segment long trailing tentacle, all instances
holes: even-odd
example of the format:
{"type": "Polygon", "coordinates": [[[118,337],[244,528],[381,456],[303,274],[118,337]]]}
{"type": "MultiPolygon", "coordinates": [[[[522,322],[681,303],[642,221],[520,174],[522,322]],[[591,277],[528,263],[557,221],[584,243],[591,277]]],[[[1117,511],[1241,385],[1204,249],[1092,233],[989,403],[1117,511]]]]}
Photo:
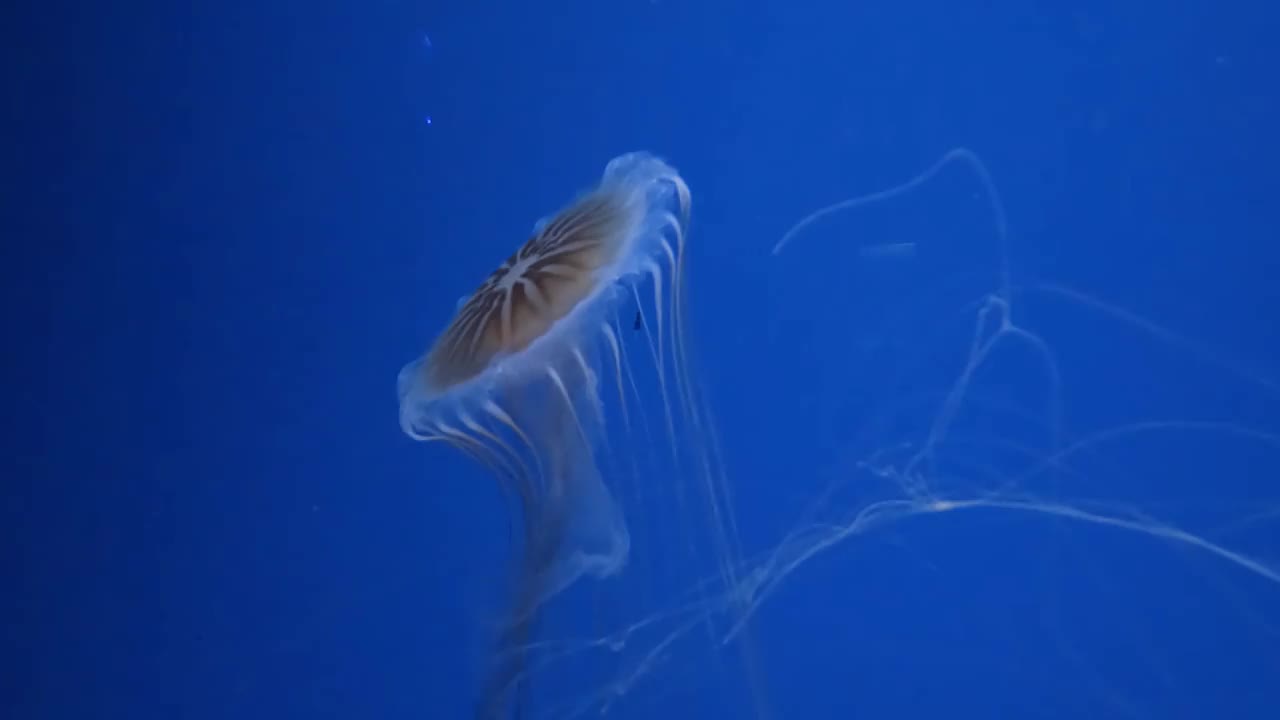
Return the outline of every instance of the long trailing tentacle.
{"type": "Polygon", "coordinates": [[[539,616],[539,609],[547,595],[555,564],[561,553],[573,509],[565,500],[565,493],[551,489],[569,484],[575,473],[573,463],[582,460],[582,454],[575,450],[584,440],[575,420],[569,398],[552,395],[549,411],[553,421],[544,441],[548,451],[548,488],[525,496],[522,510],[525,520],[525,544],[516,579],[516,594],[508,621],[497,640],[493,666],[483,687],[475,716],[477,720],[501,720],[509,715],[519,718],[529,683],[523,678],[528,662],[528,647],[539,616]]]}

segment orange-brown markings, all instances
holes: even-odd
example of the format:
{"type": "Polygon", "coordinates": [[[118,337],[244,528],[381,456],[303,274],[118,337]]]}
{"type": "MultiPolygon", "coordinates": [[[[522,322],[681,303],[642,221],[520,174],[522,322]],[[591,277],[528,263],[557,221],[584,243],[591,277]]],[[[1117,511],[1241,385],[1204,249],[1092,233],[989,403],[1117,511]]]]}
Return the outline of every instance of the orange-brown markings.
{"type": "Polygon", "coordinates": [[[551,329],[595,289],[598,271],[615,260],[625,238],[629,215],[622,196],[598,192],[586,196],[558,214],[501,265],[477,289],[464,304],[429,353],[424,368],[429,384],[440,389],[465,381],[480,373],[497,354],[519,352],[551,329]]]}

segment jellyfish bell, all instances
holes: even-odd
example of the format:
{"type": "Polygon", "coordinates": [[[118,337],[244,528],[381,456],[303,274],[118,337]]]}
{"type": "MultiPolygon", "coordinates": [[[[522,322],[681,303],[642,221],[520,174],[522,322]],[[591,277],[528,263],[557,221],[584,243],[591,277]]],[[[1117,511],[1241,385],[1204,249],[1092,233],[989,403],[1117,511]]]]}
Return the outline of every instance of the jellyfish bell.
{"type": "Polygon", "coordinates": [[[645,152],[617,157],[607,165],[601,184],[555,215],[539,221],[532,237],[473,292],[459,300],[457,314],[428,352],[402,369],[398,384],[402,429],[417,440],[443,439],[442,434],[495,391],[558,372],[555,366],[586,352],[592,343],[608,342],[617,305],[644,276],[654,279],[656,295],[662,295],[662,274],[678,271],[690,201],[688,188],[672,167],[645,152]]]}
{"type": "Polygon", "coordinates": [[[630,558],[633,538],[616,491],[624,478],[650,474],[666,481],[688,467],[716,495],[708,422],[689,377],[685,353],[682,281],[691,192],[674,168],[648,153],[630,153],[610,160],[598,185],[535,225],[532,236],[463,300],[446,328],[422,356],[404,366],[398,377],[401,428],[414,440],[445,443],[469,455],[494,474],[517,505],[524,530],[510,619],[499,639],[498,661],[483,692],[479,717],[496,717],[507,707],[525,669],[525,649],[533,621],[543,604],[584,576],[603,578],[620,573],[630,558]],[[633,332],[632,314],[644,316],[643,332],[633,332]],[[665,439],[670,452],[654,450],[654,438],[665,439]],[[669,458],[659,471],[650,467],[658,456],[669,458]]]}
{"type": "Polygon", "coordinates": [[[593,466],[592,449],[598,440],[601,415],[597,364],[606,359],[617,369],[623,361],[616,328],[617,305],[632,298],[628,291],[644,278],[652,281],[661,296],[663,275],[673,273],[682,249],[690,199],[688,188],[673,168],[651,155],[633,152],[610,161],[600,184],[559,212],[538,222],[536,232],[469,296],[460,302],[457,313],[427,354],[403,367],[398,380],[401,427],[411,438],[451,443],[502,473],[521,499],[530,533],[536,529],[536,517],[553,500],[581,532],[576,553],[565,547],[557,579],[545,583],[547,596],[569,584],[584,571],[607,576],[626,561],[628,541],[625,525],[593,466]]]}

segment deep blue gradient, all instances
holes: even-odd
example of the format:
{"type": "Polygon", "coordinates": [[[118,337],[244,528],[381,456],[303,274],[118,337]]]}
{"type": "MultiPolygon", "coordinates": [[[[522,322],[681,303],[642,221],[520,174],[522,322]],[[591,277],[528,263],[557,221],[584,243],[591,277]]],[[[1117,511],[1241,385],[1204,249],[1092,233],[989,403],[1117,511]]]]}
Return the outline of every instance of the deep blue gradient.
{"type": "MultiPolygon", "coordinates": [[[[441,328],[462,296],[522,241],[534,222],[595,181],[611,156],[644,148],[672,161],[694,190],[690,283],[697,364],[721,427],[744,548],[759,554],[808,523],[833,522],[904,489],[858,472],[858,461],[899,442],[919,442],[962,365],[975,317],[965,303],[997,289],[1005,258],[1020,288],[1064,284],[1171,330],[1177,339],[1044,291],[1018,295],[1015,320],[1051,345],[1063,383],[1055,395],[1043,357],[1017,346],[974,381],[1000,420],[966,419],[946,488],[1153,518],[1280,567],[1280,444],[1240,436],[1280,430],[1279,206],[1275,202],[1280,151],[1280,13],[1271,2],[685,2],[654,0],[452,3],[135,3],[39,8],[6,23],[7,175],[2,311],[11,341],[2,516],[12,563],[1,598],[6,659],[0,714],[10,718],[469,718],[508,556],[508,510],[490,477],[455,452],[411,442],[396,427],[395,375],[441,328]],[[902,183],[957,145],[974,149],[990,169],[1010,216],[1010,250],[998,252],[991,215],[973,175],[955,166],[911,196],[814,226],[776,260],[769,249],[800,217],[829,202],[902,183]],[[1091,432],[1152,420],[1233,424],[1127,434],[1070,458],[1073,470],[1016,477],[1091,432]],[[857,248],[908,242],[915,254],[883,256],[857,248]]],[[[1273,718],[1280,715],[1280,583],[1188,545],[1033,513],[990,510],[911,517],[845,540],[787,576],[754,616],[755,675],[734,662],[705,668],[707,636],[675,649],[612,710],[623,718],[746,717],[755,678],[774,718],[1273,718]]]]}

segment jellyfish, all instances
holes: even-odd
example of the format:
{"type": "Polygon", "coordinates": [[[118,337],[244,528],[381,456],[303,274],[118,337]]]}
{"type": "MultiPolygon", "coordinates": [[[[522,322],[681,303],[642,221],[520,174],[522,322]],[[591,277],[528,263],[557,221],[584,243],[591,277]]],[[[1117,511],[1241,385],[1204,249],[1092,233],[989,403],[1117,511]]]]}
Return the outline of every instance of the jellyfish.
{"type": "Polygon", "coordinates": [[[584,577],[607,578],[623,571],[632,552],[632,533],[616,489],[624,477],[637,477],[659,456],[664,470],[654,481],[696,477],[712,505],[713,533],[724,558],[733,544],[713,429],[687,360],[684,273],[691,198],[689,188],[674,168],[646,152],[621,155],[608,163],[599,183],[550,217],[537,222],[530,238],[459,304],[453,318],[425,354],[403,367],[398,378],[401,428],[413,440],[444,443],[468,455],[496,477],[518,513],[521,524],[510,613],[498,635],[494,659],[477,701],[477,718],[496,718],[518,709],[526,689],[527,648],[540,610],[548,601],[584,577]]]}

